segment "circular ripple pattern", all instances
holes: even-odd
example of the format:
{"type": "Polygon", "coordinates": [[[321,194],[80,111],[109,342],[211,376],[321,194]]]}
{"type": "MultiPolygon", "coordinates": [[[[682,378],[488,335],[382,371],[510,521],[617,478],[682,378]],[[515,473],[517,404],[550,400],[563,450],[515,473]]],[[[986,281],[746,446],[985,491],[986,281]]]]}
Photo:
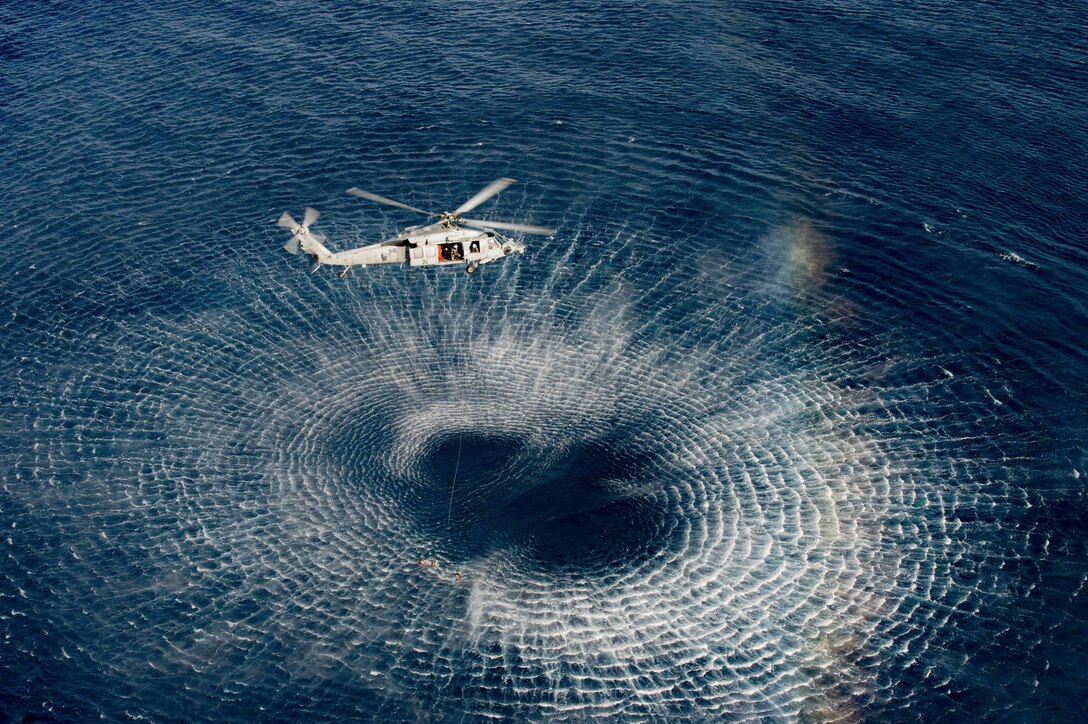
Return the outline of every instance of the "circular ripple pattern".
{"type": "MultiPolygon", "coordinates": [[[[280,338],[271,346],[260,337],[290,306],[128,328],[100,341],[102,360],[65,386],[24,469],[41,471],[39,498],[26,513],[68,504],[54,579],[113,603],[84,613],[88,625],[66,633],[62,652],[114,671],[147,670],[131,685],[138,700],[176,676],[197,696],[213,685],[226,702],[256,696],[280,703],[293,686],[315,687],[314,713],[368,701],[399,718],[414,698],[426,717],[458,711],[503,716],[698,715],[839,717],[897,699],[890,683],[912,676],[950,680],[963,661],[926,651],[966,611],[977,615],[993,586],[959,516],[991,501],[969,459],[946,458],[942,471],[929,468],[934,453],[970,442],[901,416],[895,407],[946,394],[953,383],[932,363],[894,374],[816,329],[752,326],[733,330],[725,342],[684,349],[635,325],[615,289],[579,300],[594,311],[559,325],[546,304],[514,303],[465,327],[451,311],[480,303],[480,290],[459,277],[448,281],[451,297],[415,313],[368,319],[365,333],[349,338],[280,338]],[[65,479],[43,474],[80,460],[111,460],[112,469],[65,479]],[[321,686],[345,677],[353,687],[346,703],[321,686]],[[98,422],[69,411],[93,400],[98,422]],[[928,382],[888,384],[894,376],[926,377],[928,382]],[[418,566],[419,556],[440,561],[438,569],[418,566]]],[[[736,301],[712,309],[722,319],[747,307],[736,301]]],[[[765,323],[774,310],[745,309],[765,323]]],[[[372,298],[375,311],[393,299],[372,298]]]]}
{"type": "MultiPolygon", "coordinates": [[[[772,12],[631,5],[621,34],[610,16],[576,7],[391,9],[366,17],[334,3],[309,30],[288,12],[193,3],[90,23],[83,15],[15,19],[87,41],[86,60],[13,37],[0,46],[12,87],[3,102],[21,159],[0,183],[37,239],[4,276],[3,403],[0,713],[63,718],[405,720],[915,720],[966,713],[1015,718],[1042,706],[1068,712],[1075,656],[1086,645],[1080,603],[1088,576],[1081,485],[1085,468],[1072,370],[1086,365],[1048,309],[1057,300],[1083,320],[1077,250],[1041,240],[1039,229],[1066,230],[1071,222],[1040,199],[1035,224],[977,200],[995,197],[980,169],[1021,144],[984,126],[951,191],[920,180],[943,155],[926,133],[905,157],[893,131],[854,153],[869,108],[914,128],[898,86],[855,70],[867,42],[807,42],[772,12]],[[360,205],[339,191],[355,183],[426,208],[440,207],[509,172],[522,180],[479,213],[558,226],[559,234],[472,276],[441,270],[365,269],[340,281],[279,252],[278,213],[313,203],[336,249],[400,229],[404,215],[360,205]],[[451,12],[463,33],[453,38],[430,27],[451,12]],[[1010,288],[1028,290],[1047,304],[1018,306],[1010,288]],[[855,119],[845,139],[834,131],[843,112],[855,119]],[[286,94],[306,78],[305,103],[286,94]]],[[[922,12],[919,28],[876,6],[864,19],[883,53],[936,31],[922,12]]],[[[938,57],[925,70],[938,97],[963,84],[938,57]]],[[[1021,112],[1045,109],[1055,89],[1034,83],[1021,112]]],[[[841,33],[814,9],[805,26],[841,33]]]]}

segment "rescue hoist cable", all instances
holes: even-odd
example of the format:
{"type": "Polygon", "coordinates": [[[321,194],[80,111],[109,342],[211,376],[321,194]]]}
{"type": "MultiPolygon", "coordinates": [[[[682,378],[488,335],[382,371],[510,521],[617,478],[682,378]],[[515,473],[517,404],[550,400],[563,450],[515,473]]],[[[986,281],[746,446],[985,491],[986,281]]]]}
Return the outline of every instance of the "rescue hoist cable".
{"type": "Polygon", "coordinates": [[[458,450],[457,455],[451,488],[447,520],[447,536],[449,535],[452,512],[452,506],[462,450],[463,430],[459,432],[458,443],[458,450]]]}

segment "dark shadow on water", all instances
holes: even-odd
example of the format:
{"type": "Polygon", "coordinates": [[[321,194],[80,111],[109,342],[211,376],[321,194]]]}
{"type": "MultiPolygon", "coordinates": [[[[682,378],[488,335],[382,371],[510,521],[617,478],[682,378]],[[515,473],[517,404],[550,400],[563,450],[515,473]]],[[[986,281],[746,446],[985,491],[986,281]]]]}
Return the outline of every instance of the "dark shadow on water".
{"type": "Polygon", "coordinates": [[[458,435],[448,436],[428,451],[422,465],[437,490],[449,491],[457,469],[451,513],[449,495],[435,495],[433,502],[414,511],[420,525],[437,540],[446,542],[441,556],[453,562],[483,556],[497,550],[509,550],[532,566],[575,573],[632,564],[658,552],[668,544],[666,510],[657,499],[629,492],[643,487],[652,467],[647,456],[624,449],[621,438],[576,444],[564,450],[538,450],[515,436],[465,434],[459,444],[458,435]]]}

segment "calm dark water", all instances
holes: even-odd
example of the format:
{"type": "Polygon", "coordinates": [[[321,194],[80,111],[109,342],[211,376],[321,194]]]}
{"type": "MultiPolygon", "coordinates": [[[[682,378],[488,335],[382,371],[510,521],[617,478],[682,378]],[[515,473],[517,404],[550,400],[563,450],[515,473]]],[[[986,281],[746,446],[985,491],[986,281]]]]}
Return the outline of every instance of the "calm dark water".
{"type": "Polygon", "coordinates": [[[0,713],[12,720],[567,720],[1080,720],[1087,686],[1088,597],[1086,203],[1088,58],[1079,3],[721,3],[273,4],[182,2],[162,4],[9,4],[0,10],[0,185],[8,261],[0,275],[0,713]],[[466,275],[455,269],[368,268],[341,280],[281,251],[280,213],[315,206],[334,250],[385,237],[418,218],[344,195],[353,184],[426,208],[449,209],[500,175],[520,180],[476,214],[558,227],[553,238],[529,237],[527,253],[466,275]]]}

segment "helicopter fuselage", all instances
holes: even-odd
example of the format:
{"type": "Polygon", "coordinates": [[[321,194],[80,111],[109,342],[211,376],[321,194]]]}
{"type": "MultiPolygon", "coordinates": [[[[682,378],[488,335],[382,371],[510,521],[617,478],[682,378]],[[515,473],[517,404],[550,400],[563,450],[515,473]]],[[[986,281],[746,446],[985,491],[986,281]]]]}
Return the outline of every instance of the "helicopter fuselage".
{"type": "Polygon", "coordinates": [[[434,266],[458,264],[473,267],[502,258],[513,252],[524,252],[524,247],[496,232],[452,227],[425,230],[411,226],[395,238],[365,246],[335,253],[327,252],[323,254],[316,248],[307,249],[308,244],[303,243],[304,249],[324,265],[351,266],[367,266],[377,264],[407,264],[411,266],[434,266]]]}
{"type": "Polygon", "coordinates": [[[454,210],[436,213],[405,204],[356,187],[348,188],[348,193],[361,198],[421,214],[438,220],[424,225],[408,227],[391,239],[339,252],[333,252],[324,246],[325,236],[319,232],[310,233],[309,226],[320,218],[320,211],[307,206],[302,222],[298,222],[286,211],[276,223],[291,232],[292,236],[284,245],[283,249],[292,255],[302,251],[311,257],[311,273],[323,265],[344,266],[339,275],[344,278],[349,267],[382,264],[399,264],[417,267],[463,264],[467,273],[474,273],[479,265],[502,258],[514,252],[524,252],[524,246],[497,232],[501,229],[533,234],[552,235],[554,228],[504,221],[490,221],[461,217],[516,181],[509,178],[500,178],[492,182],[454,210]]]}

